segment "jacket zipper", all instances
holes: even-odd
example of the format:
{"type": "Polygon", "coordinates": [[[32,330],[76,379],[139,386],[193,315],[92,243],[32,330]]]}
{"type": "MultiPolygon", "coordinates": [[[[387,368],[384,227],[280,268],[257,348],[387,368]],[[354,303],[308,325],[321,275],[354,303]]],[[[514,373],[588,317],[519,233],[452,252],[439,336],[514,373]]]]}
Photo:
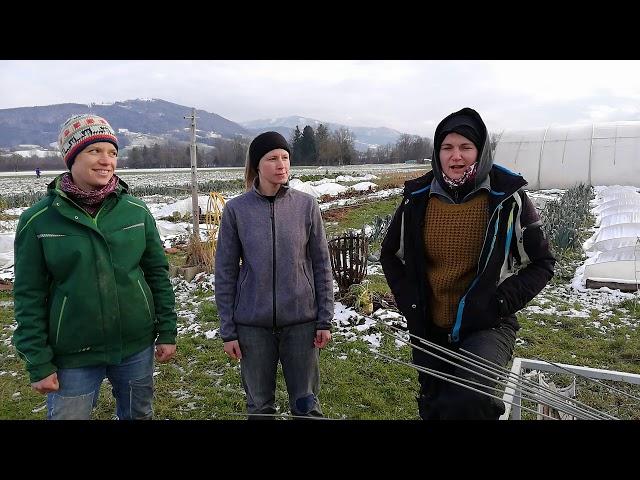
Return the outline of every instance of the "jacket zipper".
{"type": "Polygon", "coordinates": [[[56,333],[56,345],[58,344],[59,338],[59,334],[63,316],[64,311],[66,303],[68,297],[66,295],[63,300],[62,306],[60,311],[56,333]]]}
{"type": "MultiPolygon", "coordinates": [[[[106,198],[103,202],[94,219],[88,212],[81,207],[75,202],[62,190],[57,190],[59,191],[59,195],[65,198],[74,205],[82,212],[89,217],[95,226],[96,231],[104,238],[104,236],[98,227],[97,223],[97,219],[99,215],[105,206],[106,198]]],[[[104,323],[103,321],[101,327],[103,338],[106,338],[106,335],[104,323]]],[[[108,345],[105,352],[108,353],[108,345]]],[[[147,301],[147,309],[149,307],[147,301]]],[[[146,295],[145,298],[146,301],[146,295]]]]}
{"type": "Polygon", "coordinates": [[[274,211],[275,203],[275,198],[274,201],[270,203],[270,214],[272,230],[272,283],[272,290],[273,294],[272,298],[273,302],[273,328],[274,332],[277,328],[276,319],[276,259],[275,252],[276,254],[275,223],[275,215],[274,211]]]}

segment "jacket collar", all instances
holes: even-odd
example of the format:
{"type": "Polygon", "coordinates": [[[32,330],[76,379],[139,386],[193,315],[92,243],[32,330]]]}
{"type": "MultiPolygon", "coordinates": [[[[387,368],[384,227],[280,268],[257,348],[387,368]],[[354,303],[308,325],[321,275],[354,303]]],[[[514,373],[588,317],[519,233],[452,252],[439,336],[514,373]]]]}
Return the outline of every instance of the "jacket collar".
{"type": "MultiPolygon", "coordinates": [[[[451,203],[456,203],[448,191],[444,189],[434,176],[434,178],[431,183],[431,188],[429,194],[431,196],[435,194],[445,198],[451,203]]],[[[470,192],[465,196],[463,200],[469,197],[478,191],[482,189],[487,190],[489,193],[491,190],[491,186],[488,174],[483,181],[479,184],[470,192]]]]}
{"type": "MultiPolygon", "coordinates": [[[[500,197],[505,195],[509,196],[521,188],[527,185],[527,181],[519,174],[511,171],[499,165],[494,164],[490,172],[485,181],[480,184],[478,188],[487,188],[491,194],[500,197]]],[[[433,189],[434,177],[434,171],[430,171],[418,178],[405,182],[404,195],[406,196],[412,194],[430,193],[433,189]]],[[[437,182],[439,189],[433,193],[439,194],[444,190],[437,182]]]]}
{"type": "MultiPolygon", "coordinates": [[[[257,175],[254,179],[251,191],[253,191],[257,196],[264,198],[268,197],[264,195],[258,190],[259,182],[259,178],[257,175]]],[[[282,185],[281,186],[276,193],[275,197],[277,198],[285,196],[290,188],[288,181],[287,183],[282,185]]]]}

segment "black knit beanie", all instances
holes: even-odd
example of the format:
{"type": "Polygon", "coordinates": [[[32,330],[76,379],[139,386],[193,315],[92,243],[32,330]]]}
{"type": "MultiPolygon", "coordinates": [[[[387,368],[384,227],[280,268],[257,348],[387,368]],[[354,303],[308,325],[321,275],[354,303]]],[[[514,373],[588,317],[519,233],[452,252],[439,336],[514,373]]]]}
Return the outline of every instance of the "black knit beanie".
{"type": "Polygon", "coordinates": [[[257,171],[260,159],[268,152],[275,149],[285,149],[290,155],[291,153],[287,140],[280,134],[274,131],[270,131],[261,134],[254,138],[249,147],[249,154],[250,164],[253,169],[257,171]]]}
{"type": "Polygon", "coordinates": [[[474,143],[479,152],[481,152],[484,143],[484,139],[481,132],[485,131],[486,129],[477,119],[465,114],[460,114],[456,116],[452,116],[444,123],[436,141],[439,150],[447,134],[454,132],[463,136],[474,143]]]}

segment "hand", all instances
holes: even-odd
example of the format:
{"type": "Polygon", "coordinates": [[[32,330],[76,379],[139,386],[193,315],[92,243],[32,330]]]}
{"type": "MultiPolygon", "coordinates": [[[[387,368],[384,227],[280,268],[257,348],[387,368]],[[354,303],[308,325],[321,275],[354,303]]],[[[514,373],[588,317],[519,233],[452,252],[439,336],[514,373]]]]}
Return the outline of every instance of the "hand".
{"type": "Polygon", "coordinates": [[[55,372],[50,375],[42,379],[37,382],[31,383],[32,388],[36,391],[41,394],[45,394],[59,390],[59,383],[57,377],[57,373],[55,372]]]}
{"type": "Polygon", "coordinates": [[[331,334],[330,330],[318,330],[317,329],[316,334],[314,341],[314,347],[317,348],[322,348],[326,346],[327,344],[331,339],[331,334]]]}
{"type": "Polygon", "coordinates": [[[164,363],[168,361],[174,357],[176,350],[176,344],[156,344],[155,349],[155,359],[160,363],[164,363]]]}
{"type": "Polygon", "coordinates": [[[238,340],[231,340],[233,341],[224,342],[224,350],[227,355],[231,358],[236,360],[240,360],[242,358],[242,354],[240,348],[238,340]]]}

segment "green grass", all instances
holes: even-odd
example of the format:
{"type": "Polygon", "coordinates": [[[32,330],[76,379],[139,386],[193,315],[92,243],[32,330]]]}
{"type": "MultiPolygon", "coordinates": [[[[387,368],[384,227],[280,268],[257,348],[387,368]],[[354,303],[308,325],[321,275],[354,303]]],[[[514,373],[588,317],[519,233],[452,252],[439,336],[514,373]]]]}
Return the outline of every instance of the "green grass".
{"type": "Polygon", "coordinates": [[[381,274],[371,274],[366,277],[367,286],[370,291],[383,294],[390,293],[390,289],[387,282],[385,277],[381,274]]]}
{"type": "Polygon", "coordinates": [[[371,225],[376,215],[379,216],[385,216],[394,212],[399,204],[401,197],[393,197],[363,204],[352,208],[348,207],[344,210],[345,213],[335,220],[331,219],[327,220],[326,227],[327,235],[330,236],[338,235],[350,229],[355,229],[360,230],[363,225],[367,224],[371,225]]]}
{"type": "Polygon", "coordinates": [[[185,265],[186,263],[187,256],[188,256],[186,251],[181,250],[177,253],[173,254],[167,254],[166,253],[169,264],[172,265],[180,267],[185,265]]]}

